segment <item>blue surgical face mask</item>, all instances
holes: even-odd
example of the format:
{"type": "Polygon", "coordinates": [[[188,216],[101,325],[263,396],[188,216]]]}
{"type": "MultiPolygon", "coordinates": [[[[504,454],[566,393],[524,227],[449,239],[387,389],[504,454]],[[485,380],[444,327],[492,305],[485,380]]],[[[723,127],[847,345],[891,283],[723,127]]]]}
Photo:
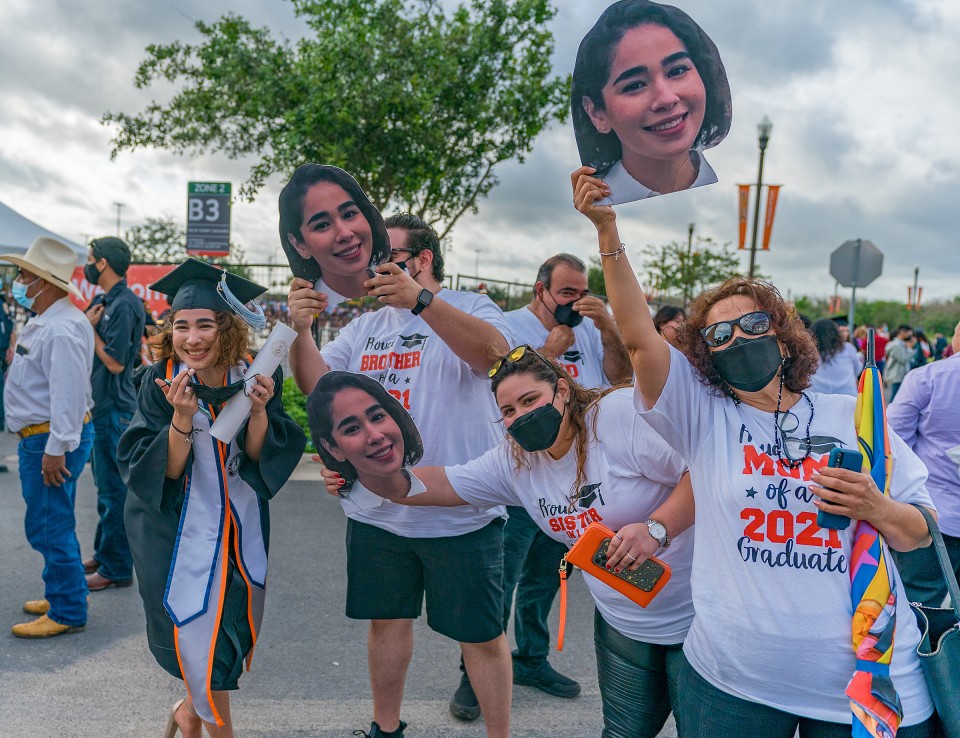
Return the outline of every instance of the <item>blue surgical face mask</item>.
{"type": "Polygon", "coordinates": [[[29,284],[25,284],[15,280],[12,284],[11,289],[11,293],[15,300],[23,307],[28,310],[32,310],[36,296],[31,297],[27,297],[28,289],[41,280],[38,278],[29,284]]]}

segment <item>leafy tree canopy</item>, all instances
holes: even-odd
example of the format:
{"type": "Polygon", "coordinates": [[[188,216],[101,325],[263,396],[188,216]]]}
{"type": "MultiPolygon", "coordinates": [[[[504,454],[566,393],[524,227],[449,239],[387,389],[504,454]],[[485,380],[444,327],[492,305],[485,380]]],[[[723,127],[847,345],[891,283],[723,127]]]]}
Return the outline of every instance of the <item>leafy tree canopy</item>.
{"type": "Polygon", "coordinates": [[[185,231],[173,218],[167,217],[158,218],[148,217],[143,224],[133,226],[126,231],[125,240],[130,248],[132,261],[140,262],[178,263],[186,258],[185,241],[185,231]]]}
{"type": "Polygon", "coordinates": [[[716,244],[712,238],[698,236],[689,252],[687,245],[675,241],[665,245],[648,245],[644,251],[645,259],[644,265],[651,285],[661,295],[682,295],[687,301],[710,286],[718,284],[733,276],[741,275],[739,260],[730,243],[716,244]]]}
{"type": "Polygon", "coordinates": [[[161,80],[182,86],[167,104],[154,101],[137,115],[109,111],[102,120],[116,125],[112,154],[144,147],[164,148],[178,153],[223,152],[230,157],[253,156],[257,159],[240,194],[251,200],[271,174],[289,175],[300,163],[311,162],[334,164],[352,172],[379,210],[391,205],[406,209],[437,225],[442,238],[464,212],[477,210],[477,202],[499,182],[493,168],[502,161],[524,158],[538,133],[552,121],[566,118],[570,79],[551,77],[552,34],[544,27],[556,12],[549,0],[472,0],[447,14],[436,0],[290,0],[313,35],[292,43],[274,38],[268,29],[252,27],[246,19],[230,13],[211,24],[197,22],[202,42],[150,45],[134,79],[139,89],[161,80]]]}

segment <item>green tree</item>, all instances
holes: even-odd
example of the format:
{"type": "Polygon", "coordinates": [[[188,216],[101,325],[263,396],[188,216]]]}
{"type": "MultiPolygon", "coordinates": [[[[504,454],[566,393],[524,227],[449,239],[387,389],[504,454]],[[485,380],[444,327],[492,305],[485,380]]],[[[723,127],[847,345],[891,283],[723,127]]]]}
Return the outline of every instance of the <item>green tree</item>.
{"type": "Polygon", "coordinates": [[[295,43],[274,39],[268,29],[252,27],[246,19],[229,13],[212,24],[197,22],[201,43],[150,45],[134,79],[139,89],[160,81],[183,85],[166,105],[154,101],[139,115],[109,112],[102,121],[116,125],[112,154],[150,146],[187,154],[218,150],[233,158],[251,155],[258,157],[240,194],[251,200],[271,174],[289,175],[300,164],[311,161],[339,165],[354,175],[379,209],[402,207],[437,225],[441,238],[497,184],[496,164],[515,158],[522,162],[539,132],[553,120],[564,120],[568,111],[569,78],[551,78],[552,34],[544,27],[556,12],[550,0],[471,0],[446,14],[437,0],[292,0],[295,11],[314,34],[295,43]]]}
{"type": "Polygon", "coordinates": [[[126,231],[125,239],[130,248],[132,261],[139,262],[177,263],[186,258],[185,241],[185,231],[172,217],[167,216],[159,218],[148,217],[143,224],[133,226],[126,231]]]}
{"type": "Polygon", "coordinates": [[[601,259],[597,255],[589,258],[587,277],[588,275],[588,289],[590,293],[606,298],[606,290],[601,259]]]}
{"type": "Polygon", "coordinates": [[[693,248],[688,252],[687,245],[675,241],[665,245],[648,245],[644,251],[645,259],[644,266],[651,282],[661,294],[681,294],[686,302],[707,287],[720,283],[729,278],[741,274],[739,260],[729,242],[718,246],[711,238],[698,236],[693,248]]]}

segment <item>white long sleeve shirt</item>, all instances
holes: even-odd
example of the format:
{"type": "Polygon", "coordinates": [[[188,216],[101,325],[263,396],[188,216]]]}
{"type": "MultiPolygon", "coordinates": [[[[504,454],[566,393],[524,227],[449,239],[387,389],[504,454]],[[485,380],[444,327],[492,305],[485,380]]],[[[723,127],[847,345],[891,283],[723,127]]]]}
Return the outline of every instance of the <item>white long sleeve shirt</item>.
{"type": "Polygon", "coordinates": [[[52,427],[44,450],[48,455],[59,456],[78,448],[85,414],[93,407],[90,377],[95,349],[94,332],[88,318],[65,296],[26,323],[17,341],[17,349],[4,385],[4,404],[6,425],[12,431],[18,431],[28,426],[49,421],[52,427]]]}

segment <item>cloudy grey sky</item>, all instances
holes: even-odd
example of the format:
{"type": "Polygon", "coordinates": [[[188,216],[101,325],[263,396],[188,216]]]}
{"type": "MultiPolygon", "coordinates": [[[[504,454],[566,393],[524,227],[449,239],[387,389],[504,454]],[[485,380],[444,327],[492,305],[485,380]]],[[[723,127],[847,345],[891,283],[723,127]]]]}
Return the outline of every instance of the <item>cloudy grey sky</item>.
{"type": "MultiPolygon", "coordinates": [[[[848,238],[869,238],[886,254],[883,276],[859,294],[866,298],[903,299],[917,264],[925,300],[960,295],[960,152],[954,140],[960,127],[956,77],[960,72],[960,4],[952,0],[864,0],[840,3],[829,0],[674,0],[706,29],[721,51],[733,93],[734,121],[729,136],[708,156],[721,181],[715,185],[618,208],[619,227],[638,271],[643,245],[686,239],[687,224],[695,221],[697,234],[733,242],[737,236],[736,183],[755,180],[757,163],[756,125],[765,113],[775,123],[765,163],[765,182],[783,184],[770,253],[759,253],[758,264],[787,293],[826,296],[834,290],[828,271],[829,253],[848,238]]],[[[170,92],[162,87],[135,90],[132,76],[147,44],[199,38],[187,16],[210,21],[231,10],[292,39],[304,32],[289,3],[278,0],[208,0],[202,4],[116,0],[106,3],[59,0],[4,0],[0,14],[0,200],[48,228],[77,241],[115,232],[115,201],[122,201],[124,227],[161,214],[184,218],[187,180],[243,182],[250,164],[221,156],[179,157],[162,151],[142,150],[109,159],[110,131],[98,122],[105,110],[133,113],[170,92]]],[[[450,272],[473,273],[478,248],[481,276],[532,281],[537,264],[555,251],[569,251],[586,258],[597,250],[593,229],[572,207],[568,174],[579,164],[572,129],[559,125],[543,133],[525,164],[507,163],[499,169],[501,184],[480,206],[479,214],[463,217],[453,232],[450,272]]],[[[276,232],[276,198],[283,181],[275,179],[250,203],[239,201],[233,208],[233,236],[252,260],[282,259],[276,232]]],[[[558,74],[571,72],[578,42],[607,4],[602,0],[561,0],[552,27],[558,44],[553,63],[558,74]]]]}

